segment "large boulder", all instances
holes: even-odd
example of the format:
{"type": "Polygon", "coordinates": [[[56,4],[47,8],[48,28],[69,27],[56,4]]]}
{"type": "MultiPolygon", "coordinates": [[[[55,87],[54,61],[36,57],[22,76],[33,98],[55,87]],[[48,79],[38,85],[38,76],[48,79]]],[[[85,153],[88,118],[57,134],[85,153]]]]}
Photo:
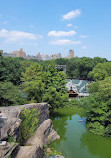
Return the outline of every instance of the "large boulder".
{"type": "Polygon", "coordinates": [[[47,144],[52,142],[53,141],[57,139],[60,139],[60,137],[54,129],[53,131],[53,127],[52,122],[49,118],[48,120],[45,120],[39,127],[36,131],[34,135],[33,137],[32,135],[31,139],[30,137],[26,143],[26,145],[33,145],[37,144],[38,140],[38,139],[42,140],[43,144],[47,144]]]}
{"type": "Polygon", "coordinates": [[[20,148],[20,149],[16,157],[17,158],[43,158],[43,152],[44,144],[47,144],[55,140],[60,138],[57,134],[57,132],[53,130],[52,126],[52,122],[49,118],[48,120],[46,120],[39,126],[34,135],[34,136],[31,137],[27,140],[26,145],[26,146],[20,148]]]}
{"type": "Polygon", "coordinates": [[[13,136],[15,142],[16,142],[19,132],[19,128],[22,120],[20,118],[20,114],[23,108],[32,109],[37,109],[38,117],[39,121],[39,125],[36,130],[34,135],[27,140],[26,145],[27,146],[23,146],[19,147],[18,145],[14,145],[13,143],[7,143],[7,145],[5,146],[1,146],[0,151],[1,157],[5,158],[9,156],[11,156],[11,158],[43,158],[44,148],[44,144],[48,144],[55,140],[60,138],[57,134],[57,133],[53,128],[52,122],[49,118],[49,107],[47,103],[31,103],[33,104],[29,104],[17,106],[4,107],[0,107],[0,111],[2,112],[2,116],[8,119],[7,120],[7,121],[1,129],[1,136],[2,140],[7,140],[9,135],[13,136]]]}
{"type": "Polygon", "coordinates": [[[0,146],[0,158],[9,158],[7,157],[11,156],[11,158],[15,158],[15,156],[17,153],[19,149],[19,148],[18,144],[12,143],[7,143],[6,145],[2,146],[0,146]]]}
{"type": "Polygon", "coordinates": [[[1,133],[1,139],[3,140],[7,140],[9,134],[11,134],[16,142],[17,136],[18,138],[20,123],[21,123],[20,114],[23,108],[33,109],[33,108],[37,109],[39,116],[38,114],[39,121],[39,125],[45,120],[49,118],[49,108],[47,103],[31,103],[33,104],[28,104],[17,106],[1,107],[0,106],[0,111],[1,111],[4,118],[4,115],[7,119],[7,121],[3,127],[2,126],[1,133]]]}

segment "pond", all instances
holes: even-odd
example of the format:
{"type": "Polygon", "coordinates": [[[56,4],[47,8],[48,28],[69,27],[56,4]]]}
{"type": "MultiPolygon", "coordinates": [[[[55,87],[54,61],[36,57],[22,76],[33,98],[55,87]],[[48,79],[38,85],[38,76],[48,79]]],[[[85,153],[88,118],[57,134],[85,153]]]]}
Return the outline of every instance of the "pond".
{"type": "Polygon", "coordinates": [[[88,132],[85,126],[86,120],[83,116],[82,118],[76,113],[72,111],[74,111],[73,107],[72,109],[66,108],[68,109],[62,108],[64,109],[57,110],[53,118],[52,116],[51,118],[53,122],[54,129],[57,131],[61,138],[60,140],[56,140],[55,142],[50,145],[56,148],[55,149],[63,154],[65,158],[111,158],[111,138],[108,138],[92,134],[93,133],[88,132]],[[62,110],[62,114],[61,112],[62,110]]]}

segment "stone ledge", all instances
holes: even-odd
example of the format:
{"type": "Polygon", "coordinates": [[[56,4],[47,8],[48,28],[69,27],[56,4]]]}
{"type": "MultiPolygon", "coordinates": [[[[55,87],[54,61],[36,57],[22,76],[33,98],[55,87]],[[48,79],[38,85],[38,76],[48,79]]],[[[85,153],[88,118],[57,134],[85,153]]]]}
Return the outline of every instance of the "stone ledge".
{"type": "Polygon", "coordinates": [[[45,120],[39,127],[36,131],[34,135],[34,136],[31,137],[27,140],[26,145],[26,146],[20,148],[19,152],[18,153],[16,158],[22,158],[20,157],[25,158],[43,158],[43,154],[44,152],[43,147],[44,149],[44,144],[48,144],[49,142],[49,137],[51,142],[52,141],[60,138],[57,134],[56,130],[55,133],[52,127],[52,122],[49,118],[48,120],[45,120]],[[51,133],[52,131],[52,135],[51,133]]]}
{"type": "Polygon", "coordinates": [[[21,123],[20,114],[22,110],[22,108],[26,108],[31,109],[36,108],[39,114],[38,119],[39,117],[39,126],[45,119],[46,121],[49,117],[49,107],[47,103],[31,103],[33,104],[28,104],[17,106],[1,107],[0,108],[1,113],[2,111],[3,117],[4,115],[7,119],[6,123],[5,124],[1,129],[1,140],[5,140],[7,139],[9,134],[13,135],[14,137],[15,142],[18,136],[20,123],[21,123]]]}

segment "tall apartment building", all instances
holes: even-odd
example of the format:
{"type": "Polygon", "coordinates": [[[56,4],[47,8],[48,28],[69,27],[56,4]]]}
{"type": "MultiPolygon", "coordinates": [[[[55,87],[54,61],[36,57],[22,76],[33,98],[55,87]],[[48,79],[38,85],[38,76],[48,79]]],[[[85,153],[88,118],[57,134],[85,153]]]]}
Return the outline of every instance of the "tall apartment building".
{"type": "Polygon", "coordinates": [[[69,59],[74,57],[74,51],[72,50],[70,50],[68,55],[69,56],[65,57],[69,59]]]}
{"type": "Polygon", "coordinates": [[[62,58],[61,55],[61,53],[57,53],[59,54],[53,54],[49,57],[52,59],[57,59],[62,58]]]}
{"type": "Polygon", "coordinates": [[[42,55],[41,57],[40,51],[36,56],[37,60],[40,60],[38,61],[42,60],[42,55]]]}
{"type": "Polygon", "coordinates": [[[26,58],[26,53],[22,51],[24,50],[22,49],[21,47],[19,51],[14,51],[11,53],[16,55],[16,57],[21,57],[26,58]]]}

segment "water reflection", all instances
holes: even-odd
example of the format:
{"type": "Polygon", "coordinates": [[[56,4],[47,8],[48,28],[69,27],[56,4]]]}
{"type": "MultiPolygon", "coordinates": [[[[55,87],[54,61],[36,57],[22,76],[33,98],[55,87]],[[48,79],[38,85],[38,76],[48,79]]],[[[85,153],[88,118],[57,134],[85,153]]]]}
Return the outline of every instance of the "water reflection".
{"type": "Polygon", "coordinates": [[[67,117],[58,117],[54,119],[53,122],[54,128],[60,136],[62,138],[60,139],[65,141],[68,139],[65,137],[66,129],[67,121],[67,117]]]}
{"type": "Polygon", "coordinates": [[[111,158],[111,150],[110,152],[111,139],[109,138],[105,138],[100,136],[94,135],[86,130],[85,124],[86,120],[85,118],[80,118],[80,116],[71,112],[65,112],[65,114],[56,113],[55,117],[52,117],[54,128],[58,133],[60,135],[61,139],[56,141],[52,144],[56,149],[58,151],[62,152],[65,157],[66,158],[111,158]],[[82,121],[84,122],[79,122],[80,119],[84,120],[82,121]]]}
{"type": "Polygon", "coordinates": [[[81,145],[84,147],[88,147],[88,150],[92,153],[90,154],[94,155],[98,156],[98,158],[111,158],[111,138],[108,138],[100,136],[95,135],[87,131],[88,132],[85,132],[82,136],[80,140],[81,140],[81,145]]]}

